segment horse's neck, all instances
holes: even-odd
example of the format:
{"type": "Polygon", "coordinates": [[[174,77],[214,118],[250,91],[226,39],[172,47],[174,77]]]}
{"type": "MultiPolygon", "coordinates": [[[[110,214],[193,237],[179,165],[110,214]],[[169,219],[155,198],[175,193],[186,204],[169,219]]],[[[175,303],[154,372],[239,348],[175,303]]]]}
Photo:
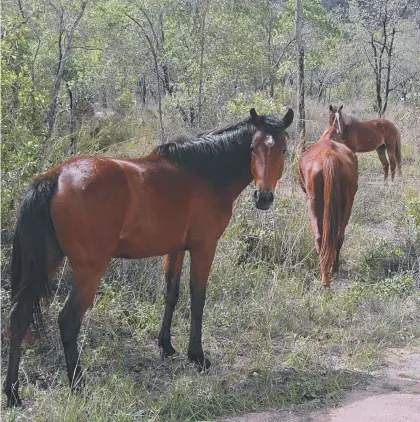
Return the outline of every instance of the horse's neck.
{"type": "Polygon", "coordinates": [[[351,121],[350,123],[345,124],[343,123],[342,135],[343,139],[345,139],[351,137],[353,133],[357,132],[359,128],[360,122],[355,121],[351,121]]]}
{"type": "Polygon", "coordinates": [[[231,181],[228,185],[223,188],[224,193],[226,196],[227,200],[231,202],[233,206],[233,204],[238,197],[247,186],[252,182],[253,178],[251,174],[251,172],[248,176],[238,177],[238,178],[231,181]]]}

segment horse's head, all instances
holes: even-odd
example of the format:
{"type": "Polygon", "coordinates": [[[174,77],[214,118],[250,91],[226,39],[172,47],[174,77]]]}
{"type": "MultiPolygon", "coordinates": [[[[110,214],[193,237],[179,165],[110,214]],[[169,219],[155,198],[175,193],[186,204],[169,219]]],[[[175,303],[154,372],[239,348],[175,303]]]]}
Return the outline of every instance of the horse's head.
{"type": "Polygon", "coordinates": [[[329,123],[330,127],[334,127],[336,129],[337,133],[341,135],[343,132],[343,119],[342,112],[343,106],[342,104],[339,108],[331,105],[329,107],[329,123]]]}
{"type": "Polygon", "coordinates": [[[257,130],[253,137],[251,146],[252,150],[252,154],[251,165],[253,177],[257,188],[254,193],[254,198],[255,204],[258,209],[266,210],[270,207],[274,199],[274,189],[284,170],[286,146],[286,136],[285,129],[291,125],[294,115],[293,110],[289,109],[282,119],[275,116],[259,116],[253,107],[250,111],[252,125],[256,126],[257,130]]]}

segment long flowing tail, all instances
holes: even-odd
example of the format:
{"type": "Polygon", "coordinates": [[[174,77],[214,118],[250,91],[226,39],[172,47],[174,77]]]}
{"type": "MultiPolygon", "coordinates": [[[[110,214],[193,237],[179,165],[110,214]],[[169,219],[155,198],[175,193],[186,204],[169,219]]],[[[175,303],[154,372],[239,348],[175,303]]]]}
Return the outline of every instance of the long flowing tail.
{"type": "Polygon", "coordinates": [[[57,247],[57,242],[50,212],[50,204],[57,187],[57,181],[49,179],[38,179],[28,188],[21,203],[14,236],[12,258],[11,293],[12,298],[11,319],[11,328],[14,333],[23,335],[29,320],[37,331],[42,322],[40,304],[41,298],[51,295],[51,288],[48,276],[48,251],[57,247]]]}
{"type": "Polygon", "coordinates": [[[401,137],[400,133],[397,128],[398,135],[396,143],[395,152],[396,162],[398,175],[401,176],[402,176],[401,160],[401,137]]]}
{"type": "Polygon", "coordinates": [[[320,255],[321,272],[323,276],[323,282],[329,283],[329,274],[335,261],[337,255],[338,239],[342,216],[341,213],[341,204],[340,173],[339,163],[330,152],[326,157],[323,164],[324,188],[324,205],[323,228],[322,241],[320,255]]]}

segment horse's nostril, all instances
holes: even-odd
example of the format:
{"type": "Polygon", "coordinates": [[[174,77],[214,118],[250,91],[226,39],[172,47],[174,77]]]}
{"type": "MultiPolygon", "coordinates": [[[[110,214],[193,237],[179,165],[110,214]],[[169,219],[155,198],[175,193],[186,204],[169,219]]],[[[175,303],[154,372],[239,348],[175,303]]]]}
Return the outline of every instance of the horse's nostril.
{"type": "Polygon", "coordinates": [[[257,201],[258,201],[260,194],[258,190],[255,190],[254,193],[254,200],[257,201]]]}
{"type": "Polygon", "coordinates": [[[274,200],[274,196],[273,192],[269,191],[271,192],[268,192],[267,196],[267,200],[271,202],[275,201],[274,200]]]}

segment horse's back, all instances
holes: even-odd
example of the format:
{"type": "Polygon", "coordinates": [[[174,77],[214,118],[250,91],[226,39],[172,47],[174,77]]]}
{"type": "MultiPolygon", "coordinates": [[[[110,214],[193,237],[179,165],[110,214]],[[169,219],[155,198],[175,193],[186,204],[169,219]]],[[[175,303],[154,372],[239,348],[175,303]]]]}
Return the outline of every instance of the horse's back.
{"type": "Polygon", "coordinates": [[[380,135],[384,140],[389,139],[394,139],[399,138],[399,131],[396,125],[391,121],[387,119],[381,118],[382,119],[377,119],[365,121],[361,123],[361,127],[366,131],[362,135],[369,136],[371,132],[374,137],[380,135]]]}
{"type": "Polygon", "coordinates": [[[344,143],[338,142],[328,137],[323,137],[316,143],[311,146],[302,156],[299,162],[302,166],[308,165],[319,168],[319,162],[323,162],[327,156],[331,156],[332,155],[337,156],[337,159],[346,161],[351,162],[357,162],[357,158],[353,151],[346,145],[344,143]]]}
{"type": "Polygon", "coordinates": [[[305,181],[308,179],[322,178],[325,166],[328,160],[336,161],[339,165],[340,171],[345,177],[351,179],[349,180],[357,179],[358,165],[357,157],[353,151],[344,144],[340,143],[328,138],[321,138],[321,140],[314,144],[304,153],[299,161],[299,169],[300,175],[305,181]]]}
{"type": "Polygon", "coordinates": [[[399,131],[397,127],[394,123],[389,120],[385,119],[378,119],[377,121],[377,125],[383,133],[386,138],[391,138],[389,137],[395,138],[399,138],[399,131]]]}

